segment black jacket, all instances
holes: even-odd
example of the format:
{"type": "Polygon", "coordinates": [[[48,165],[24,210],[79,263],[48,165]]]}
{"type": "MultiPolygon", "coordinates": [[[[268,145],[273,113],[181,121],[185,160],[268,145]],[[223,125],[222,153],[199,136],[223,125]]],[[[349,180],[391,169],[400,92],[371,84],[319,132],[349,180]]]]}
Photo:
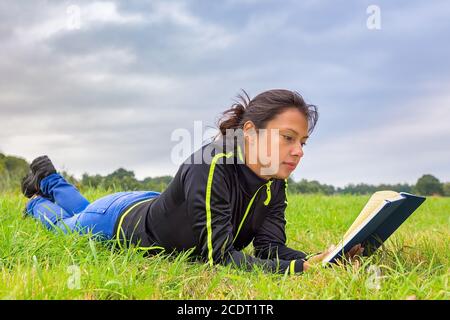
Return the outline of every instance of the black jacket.
{"type": "Polygon", "coordinates": [[[193,253],[211,265],[215,263],[227,264],[232,263],[250,270],[255,265],[272,272],[302,272],[306,255],[302,252],[286,247],[285,220],[287,181],[278,179],[265,180],[254,173],[243,161],[242,153],[230,147],[220,139],[203,146],[182,163],[173,179],[164,192],[153,200],[134,205],[131,210],[125,210],[118,224],[120,236],[144,248],[163,248],[167,250],[185,251],[193,248],[193,253]],[[253,242],[256,258],[239,251],[253,242]]]}

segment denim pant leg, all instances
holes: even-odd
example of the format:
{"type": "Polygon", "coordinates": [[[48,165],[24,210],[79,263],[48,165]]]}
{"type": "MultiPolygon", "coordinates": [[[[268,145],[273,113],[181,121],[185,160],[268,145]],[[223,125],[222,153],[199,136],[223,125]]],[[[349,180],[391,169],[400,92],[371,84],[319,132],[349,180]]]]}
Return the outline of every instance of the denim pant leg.
{"type": "Polygon", "coordinates": [[[41,181],[40,185],[40,189],[45,196],[50,197],[50,199],[61,207],[67,212],[73,215],[82,211],[89,205],[89,201],[81,195],[81,194],[76,188],[76,187],[69,183],[59,174],[55,173],[48,176],[41,181]]]}
{"type": "Polygon", "coordinates": [[[48,229],[52,229],[55,227],[59,227],[65,231],[66,229],[61,222],[62,221],[72,218],[73,214],[69,213],[61,207],[54,203],[48,199],[41,197],[37,197],[27,202],[26,208],[27,212],[42,223],[48,229]]]}
{"type": "Polygon", "coordinates": [[[37,197],[31,200],[27,204],[27,211],[35,218],[39,220],[49,229],[56,227],[59,228],[65,232],[69,230],[74,232],[85,233],[91,232],[100,239],[109,240],[114,237],[114,230],[117,220],[124,209],[137,202],[159,196],[160,192],[148,191],[134,191],[132,192],[119,192],[105,196],[91,203],[81,212],[76,214],[70,213],[48,199],[41,197],[37,197]]]}
{"type": "Polygon", "coordinates": [[[101,239],[109,240],[114,238],[114,228],[118,219],[123,211],[128,207],[134,203],[159,196],[160,192],[148,191],[133,191],[131,192],[119,192],[105,196],[93,202],[80,213],[74,216],[78,217],[76,223],[77,224],[76,228],[81,233],[91,232],[101,239]]]}

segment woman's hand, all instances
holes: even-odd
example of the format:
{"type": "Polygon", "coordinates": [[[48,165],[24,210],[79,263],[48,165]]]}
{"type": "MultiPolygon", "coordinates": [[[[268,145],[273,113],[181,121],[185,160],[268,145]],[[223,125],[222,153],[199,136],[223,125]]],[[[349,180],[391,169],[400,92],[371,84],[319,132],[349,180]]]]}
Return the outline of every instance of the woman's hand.
{"type": "Polygon", "coordinates": [[[313,256],[306,261],[305,261],[303,266],[303,270],[306,271],[312,266],[322,262],[322,261],[329,253],[335,249],[335,246],[333,245],[326,250],[314,256],[313,256]]]}
{"type": "Polygon", "coordinates": [[[364,250],[364,247],[361,246],[361,244],[357,244],[347,253],[345,255],[346,260],[351,263],[358,259],[362,254],[364,250]]]}
{"type": "MultiPolygon", "coordinates": [[[[310,258],[306,261],[304,263],[303,267],[304,271],[307,271],[312,266],[322,262],[325,257],[332,251],[336,248],[333,244],[325,251],[310,258]]],[[[345,262],[348,262],[353,263],[358,261],[358,257],[363,253],[364,249],[365,248],[360,245],[362,244],[357,244],[348,251],[345,255],[345,259],[343,259],[338,262],[338,264],[342,264],[342,260],[345,262]]]]}

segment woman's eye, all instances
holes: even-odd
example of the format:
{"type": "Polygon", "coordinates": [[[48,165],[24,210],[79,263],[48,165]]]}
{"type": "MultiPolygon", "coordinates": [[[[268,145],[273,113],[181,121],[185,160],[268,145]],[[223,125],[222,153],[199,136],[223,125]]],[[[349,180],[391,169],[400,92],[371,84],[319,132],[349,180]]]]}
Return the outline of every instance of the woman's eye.
{"type": "Polygon", "coordinates": [[[288,141],[293,141],[293,138],[289,136],[283,135],[284,138],[288,141]]]}
{"type": "Polygon", "coordinates": [[[302,142],[304,143],[301,143],[302,148],[303,147],[306,146],[306,143],[302,142]]]}

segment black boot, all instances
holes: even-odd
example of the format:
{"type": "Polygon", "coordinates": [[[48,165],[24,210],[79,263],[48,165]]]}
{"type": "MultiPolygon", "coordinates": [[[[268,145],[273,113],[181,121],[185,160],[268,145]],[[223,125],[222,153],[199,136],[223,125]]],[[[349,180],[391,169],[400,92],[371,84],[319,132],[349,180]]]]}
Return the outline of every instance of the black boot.
{"type": "Polygon", "coordinates": [[[30,166],[32,173],[32,182],[31,182],[35,188],[35,189],[40,190],[40,182],[46,177],[57,172],[53,164],[49,158],[45,155],[37,158],[33,160],[30,166]]]}
{"type": "MultiPolygon", "coordinates": [[[[21,185],[21,189],[23,194],[28,198],[32,198],[34,195],[43,196],[40,190],[35,188],[34,184],[33,183],[33,175],[30,171],[22,180],[21,185]]],[[[26,208],[24,208],[22,214],[22,218],[26,218],[29,214],[26,208]]]]}
{"type": "Polygon", "coordinates": [[[22,180],[21,185],[21,190],[25,197],[30,198],[34,195],[36,194],[40,194],[40,190],[37,188],[35,186],[33,182],[33,175],[30,171],[22,180]]]}

